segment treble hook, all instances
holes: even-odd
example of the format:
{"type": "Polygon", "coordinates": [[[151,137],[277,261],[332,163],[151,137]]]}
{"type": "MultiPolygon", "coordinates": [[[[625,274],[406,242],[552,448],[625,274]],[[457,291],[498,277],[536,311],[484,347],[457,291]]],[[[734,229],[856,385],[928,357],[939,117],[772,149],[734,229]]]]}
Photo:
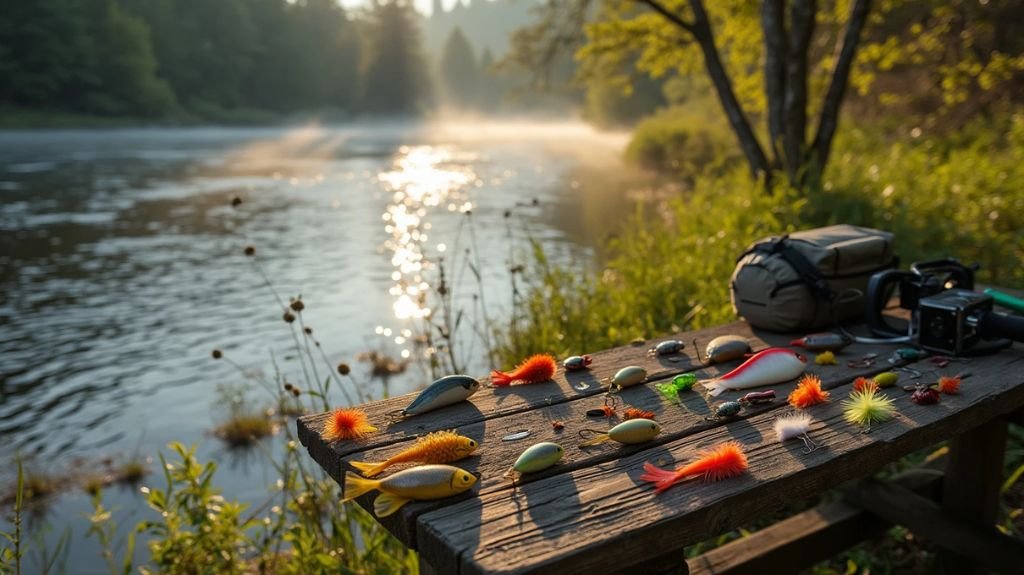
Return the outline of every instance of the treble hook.
{"type": "Polygon", "coordinates": [[[812,440],[809,437],[806,433],[797,436],[802,440],[805,445],[805,449],[803,452],[804,454],[808,454],[814,451],[820,447],[812,440]]]}

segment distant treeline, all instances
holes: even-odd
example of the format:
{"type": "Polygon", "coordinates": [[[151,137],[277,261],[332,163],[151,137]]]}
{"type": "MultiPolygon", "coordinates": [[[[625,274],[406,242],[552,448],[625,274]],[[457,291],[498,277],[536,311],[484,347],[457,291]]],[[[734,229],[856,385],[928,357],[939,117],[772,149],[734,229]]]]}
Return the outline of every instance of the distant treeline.
{"type": "Polygon", "coordinates": [[[493,111],[525,82],[526,73],[497,72],[491,53],[476,54],[459,29],[452,30],[437,68],[429,63],[423,51],[419,16],[407,1],[373,2],[367,9],[348,13],[334,0],[35,0],[1,2],[0,12],[0,108],[55,111],[104,116],[228,120],[305,111],[333,111],[339,116],[417,114],[442,101],[464,108],[493,111]]]}

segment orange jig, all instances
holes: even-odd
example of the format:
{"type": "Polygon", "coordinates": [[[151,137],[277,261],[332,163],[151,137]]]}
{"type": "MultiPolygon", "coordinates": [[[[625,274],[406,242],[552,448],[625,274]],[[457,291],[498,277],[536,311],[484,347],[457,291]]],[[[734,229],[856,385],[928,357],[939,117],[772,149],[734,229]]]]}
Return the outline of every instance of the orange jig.
{"type": "Polygon", "coordinates": [[[951,377],[945,376],[939,378],[937,385],[938,391],[944,394],[958,394],[961,382],[961,377],[951,377]]]}
{"type": "Polygon", "coordinates": [[[644,473],[639,479],[655,483],[657,493],[661,493],[680,481],[692,477],[700,477],[707,481],[716,481],[737,476],[746,471],[748,467],[748,461],[739,443],[734,441],[730,441],[712,449],[700,452],[696,460],[674,471],[664,470],[657,467],[650,463],[644,463],[644,473]]]}
{"type": "Polygon", "coordinates": [[[655,413],[651,411],[647,411],[631,407],[624,410],[623,416],[623,420],[638,419],[646,419],[655,420],[655,413]]]}
{"type": "Polygon", "coordinates": [[[495,370],[491,374],[492,386],[507,386],[516,381],[526,384],[543,382],[551,379],[556,371],[556,359],[548,354],[538,354],[532,356],[517,366],[514,371],[507,373],[495,370]]]}
{"type": "Polygon", "coordinates": [[[821,403],[829,401],[830,394],[826,391],[823,391],[821,386],[822,382],[818,376],[811,374],[805,374],[798,384],[797,388],[787,397],[790,404],[797,408],[806,408],[821,403]]]}
{"type": "Polygon", "coordinates": [[[878,391],[878,385],[873,380],[863,377],[859,377],[855,379],[853,386],[853,392],[868,392],[866,391],[871,390],[878,391]]]}
{"type": "Polygon", "coordinates": [[[338,408],[330,415],[326,424],[322,436],[329,441],[360,439],[370,433],[376,432],[378,429],[369,423],[368,417],[364,411],[354,408],[338,408]]]}

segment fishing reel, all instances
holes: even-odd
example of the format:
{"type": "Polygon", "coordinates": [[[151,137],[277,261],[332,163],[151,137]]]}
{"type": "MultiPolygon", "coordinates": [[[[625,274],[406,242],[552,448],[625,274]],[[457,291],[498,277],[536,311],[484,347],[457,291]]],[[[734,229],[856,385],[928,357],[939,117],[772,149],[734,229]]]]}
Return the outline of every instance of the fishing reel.
{"type": "Polygon", "coordinates": [[[951,356],[969,355],[993,352],[1008,346],[1014,341],[1024,342],[1024,318],[993,311],[994,300],[992,296],[973,291],[975,266],[965,266],[955,259],[948,258],[912,264],[910,271],[888,270],[873,275],[868,285],[866,317],[867,325],[876,336],[914,342],[922,348],[933,352],[951,356]],[[902,329],[883,316],[885,305],[899,289],[899,307],[910,311],[910,319],[902,329]]]}

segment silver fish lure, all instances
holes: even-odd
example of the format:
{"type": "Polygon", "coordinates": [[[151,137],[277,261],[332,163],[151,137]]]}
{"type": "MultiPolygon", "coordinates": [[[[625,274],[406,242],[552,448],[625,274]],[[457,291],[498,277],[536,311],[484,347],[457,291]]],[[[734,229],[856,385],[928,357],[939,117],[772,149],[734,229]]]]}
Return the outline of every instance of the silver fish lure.
{"type": "Polygon", "coordinates": [[[392,412],[396,416],[402,416],[417,415],[465,400],[481,388],[480,382],[474,378],[466,375],[450,375],[436,380],[420,393],[406,408],[392,412]]]}

